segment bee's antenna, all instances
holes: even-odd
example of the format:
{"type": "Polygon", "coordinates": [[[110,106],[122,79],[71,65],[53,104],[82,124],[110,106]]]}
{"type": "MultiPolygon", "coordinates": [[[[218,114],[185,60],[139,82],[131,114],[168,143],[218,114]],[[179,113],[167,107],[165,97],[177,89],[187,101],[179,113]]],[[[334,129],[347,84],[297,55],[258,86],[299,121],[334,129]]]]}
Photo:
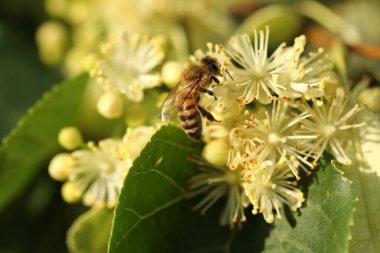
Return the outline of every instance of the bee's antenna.
{"type": "Polygon", "coordinates": [[[233,79],[231,75],[228,71],[227,69],[226,72],[231,79],[232,81],[233,79]]]}

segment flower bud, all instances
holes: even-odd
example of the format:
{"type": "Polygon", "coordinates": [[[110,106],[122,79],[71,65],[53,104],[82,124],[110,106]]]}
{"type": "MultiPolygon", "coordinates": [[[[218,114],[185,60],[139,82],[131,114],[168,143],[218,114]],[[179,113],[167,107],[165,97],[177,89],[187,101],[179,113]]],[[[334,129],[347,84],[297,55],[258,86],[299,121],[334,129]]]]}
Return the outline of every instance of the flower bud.
{"type": "Polygon", "coordinates": [[[64,148],[68,150],[73,150],[79,147],[83,142],[82,136],[78,128],[74,127],[66,127],[60,130],[58,137],[58,143],[64,148]]]}
{"type": "Polygon", "coordinates": [[[61,154],[56,155],[50,162],[48,169],[49,175],[54,179],[58,181],[66,181],[72,169],[73,163],[73,161],[70,155],[65,153],[61,153],[61,154]]]}
{"type": "Polygon", "coordinates": [[[113,92],[106,92],[106,93],[102,95],[98,101],[97,106],[98,112],[104,117],[108,119],[114,119],[118,118],[123,114],[124,106],[123,100],[121,96],[117,93],[113,92]]]}
{"type": "Polygon", "coordinates": [[[170,88],[172,88],[180,81],[182,73],[184,69],[185,65],[178,62],[173,61],[169,61],[165,63],[162,68],[161,75],[162,81],[170,88]]]}
{"type": "Polygon", "coordinates": [[[36,42],[39,48],[40,57],[42,61],[49,65],[56,65],[62,60],[67,47],[68,41],[68,31],[61,23],[53,21],[49,21],[42,24],[38,29],[36,33],[36,42]]]}
{"type": "Polygon", "coordinates": [[[64,200],[68,203],[73,203],[77,202],[81,199],[82,195],[82,191],[79,189],[78,185],[72,182],[68,181],[65,183],[64,183],[61,189],[61,193],[64,200]]]}
{"type": "Polygon", "coordinates": [[[360,93],[359,97],[359,101],[363,104],[367,106],[371,111],[378,113],[380,112],[380,88],[378,87],[374,88],[370,88],[366,89],[360,93]]]}
{"type": "Polygon", "coordinates": [[[227,162],[228,156],[229,146],[225,141],[221,140],[214,140],[208,143],[207,143],[203,150],[202,155],[208,162],[214,165],[219,166],[224,166],[227,162]]]}

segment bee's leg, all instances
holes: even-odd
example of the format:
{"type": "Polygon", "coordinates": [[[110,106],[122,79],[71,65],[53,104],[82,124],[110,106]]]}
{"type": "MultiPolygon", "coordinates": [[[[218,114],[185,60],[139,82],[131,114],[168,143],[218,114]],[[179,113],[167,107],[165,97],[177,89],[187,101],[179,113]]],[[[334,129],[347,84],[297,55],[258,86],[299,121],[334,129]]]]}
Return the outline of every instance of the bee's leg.
{"type": "Polygon", "coordinates": [[[219,79],[214,76],[210,76],[210,81],[212,82],[213,81],[218,84],[220,84],[220,81],[218,80],[219,79]]]}
{"type": "Polygon", "coordinates": [[[199,92],[205,93],[209,95],[214,97],[215,99],[216,100],[217,100],[216,96],[215,96],[213,91],[202,87],[198,87],[197,90],[199,92]]]}
{"type": "Polygon", "coordinates": [[[215,119],[213,115],[205,109],[198,104],[197,107],[200,112],[201,113],[203,117],[207,118],[209,121],[214,122],[214,121],[217,122],[222,122],[220,121],[215,119]]]}

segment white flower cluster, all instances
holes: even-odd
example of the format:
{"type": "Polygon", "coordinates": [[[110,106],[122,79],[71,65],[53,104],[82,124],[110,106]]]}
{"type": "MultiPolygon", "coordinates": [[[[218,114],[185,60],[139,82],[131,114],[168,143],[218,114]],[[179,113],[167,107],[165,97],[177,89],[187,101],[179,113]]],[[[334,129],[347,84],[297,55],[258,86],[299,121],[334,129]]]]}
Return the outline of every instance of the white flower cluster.
{"type": "MultiPolygon", "coordinates": [[[[303,193],[297,187],[297,181],[305,175],[310,175],[325,151],[331,153],[339,163],[350,164],[351,160],[344,149],[349,145],[351,130],[363,126],[355,115],[364,108],[348,99],[347,92],[339,83],[330,61],[322,49],[303,56],[307,39],[303,35],[296,38],[292,46],[280,45],[272,54],[268,55],[269,29],[253,31],[253,40],[246,34],[233,36],[227,46],[207,44],[207,51],[198,50],[189,58],[193,62],[198,62],[208,55],[218,62],[221,74],[217,83],[211,83],[210,88],[217,99],[207,94],[200,94],[200,104],[218,120],[213,122],[202,121],[202,137],[205,144],[202,158],[194,159],[200,165],[200,173],[190,179],[191,196],[207,194],[195,208],[204,213],[217,201],[223,197],[228,199],[221,217],[221,224],[233,226],[246,220],[245,209],[251,205],[253,214],[262,213],[268,223],[274,222],[275,218],[281,218],[284,204],[292,210],[299,209],[304,201],[303,193]]],[[[124,138],[102,140],[97,144],[84,145],[79,132],[71,128],[66,129],[59,137],[61,145],[73,153],[58,154],[52,161],[49,170],[52,177],[65,182],[61,194],[67,202],[74,202],[82,198],[84,205],[115,207],[125,177],[134,161],[157,128],[148,125],[146,111],[154,111],[163,94],[162,89],[155,89],[155,95],[144,93],[144,89],[152,89],[164,83],[171,88],[185,66],[175,62],[167,62],[158,75],[164,56],[161,36],[149,37],[125,33],[122,37],[115,37],[103,45],[98,62],[91,72],[92,77],[102,84],[105,91],[98,101],[98,112],[106,118],[117,118],[125,115],[125,122],[129,127],[124,138]]],[[[150,125],[155,125],[153,120],[150,125]]]]}
{"type": "Polygon", "coordinates": [[[132,34],[137,32],[151,36],[158,34],[164,35],[177,55],[178,59],[184,59],[188,53],[188,46],[192,37],[202,34],[202,38],[212,39],[216,35],[222,38],[228,36],[234,29],[236,22],[229,11],[232,0],[175,0],[109,0],[106,5],[102,0],[75,1],[71,0],[44,0],[47,14],[52,18],[41,25],[38,30],[37,37],[37,45],[39,49],[41,60],[50,65],[58,65],[63,64],[66,73],[70,75],[78,74],[92,66],[98,46],[98,42],[105,39],[114,34],[126,31],[132,34]]]}
{"type": "MultiPolygon", "coordinates": [[[[55,156],[52,160],[49,166],[49,173],[51,177],[59,181],[65,181],[62,188],[62,195],[65,201],[71,203],[79,201],[81,198],[86,206],[96,206],[100,207],[105,206],[111,208],[115,206],[126,176],[134,160],[155,132],[157,128],[146,126],[142,126],[134,128],[128,128],[123,138],[119,139],[107,139],[101,140],[96,146],[92,141],[86,144],[78,145],[72,153],[62,153],[55,156]],[[79,148],[81,146],[85,147],[79,148]]],[[[61,145],[69,140],[73,141],[70,135],[64,140],[60,140],[61,145]]]]}
{"type": "Polygon", "coordinates": [[[306,39],[303,35],[296,38],[293,46],[287,47],[283,43],[272,54],[268,55],[269,28],[253,32],[253,42],[247,34],[233,36],[225,50],[219,45],[215,51],[210,44],[207,54],[213,55],[233,78],[223,78],[223,85],[213,88],[218,101],[206,95],[202,97],[201,103],[213,113],[222,122],[204,123],[203,138],[206,144],[203,158],[214,166],[201,167],[201,172],[191,179],[194,195],[209,191],[207,195],[197,207],[204,212],[218,199],[227,196],[227,205],[221,219],[222,223],[233,226],[236,222],[245,220],[244,209],[251,203],[253,214],[262,213],[267,223],[272,223],[275,217],[280,218],[283,206],[288,205],[292,211],[300,208],[304,200],[303,193],[297,187],[297,181],[304,175],[310,175],[325,151],[331,153],[340,163],[347,164],[352,163],[345,150],[350,140],[350,130],[365,125],[357,122],[356,115],[363,107],[349,104],[346,90],[339,85],[334,73],[332,64],[322,49],[303,56],[306,39]],[[216,146],[215,142],[224,143],[216,146]]]}
{"type": "Polygon", "coordinates": [[[136,34],[124,34],[121,36],[115,37],[102,45],[100,58],[97,62],[95,67],[90,73],[99,83],[103,84],[105,90],[111,90],[125,95],[130,100],[136,102],[141,102],[144,97],[143,90],[155,87],[160,85],[160,76],[158,72],[153,71],[162,61],[164,57],[164,53],[162,48],[163,42],[163,38],[159,36],[153,37],[152,39],[136,34]]]}

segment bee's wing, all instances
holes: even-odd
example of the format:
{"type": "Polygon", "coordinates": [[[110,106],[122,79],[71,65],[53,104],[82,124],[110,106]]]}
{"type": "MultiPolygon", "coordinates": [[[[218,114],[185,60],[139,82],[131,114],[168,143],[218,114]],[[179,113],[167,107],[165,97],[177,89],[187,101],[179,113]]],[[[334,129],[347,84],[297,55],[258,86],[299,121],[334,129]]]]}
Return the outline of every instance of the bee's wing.
{"type": "Polygon", "coordinates": [[[177,113],[176,102],[175,104],[176,95],[179,90],[181,90],[182,86],[183,86],[181,81],[179,81],[176,85],[171,91],[166,98],[162,104],[159,111],[160,111],[161,120],[164,122],[170,121],[177,113]]]}
{"type": "Polygon", "coordinates": [[[179,81],[176,85],[171,91],[166,98],[162,104],[159,111],[161,112],[161,118],[163,122],[165,122],[169,121],[174,118],[177,114],[178,110],[176,104],[176,96],[181,90],[186,89],[191,86],[195,84],[196,82],[183,83],[182,81],[179,81]]]}

